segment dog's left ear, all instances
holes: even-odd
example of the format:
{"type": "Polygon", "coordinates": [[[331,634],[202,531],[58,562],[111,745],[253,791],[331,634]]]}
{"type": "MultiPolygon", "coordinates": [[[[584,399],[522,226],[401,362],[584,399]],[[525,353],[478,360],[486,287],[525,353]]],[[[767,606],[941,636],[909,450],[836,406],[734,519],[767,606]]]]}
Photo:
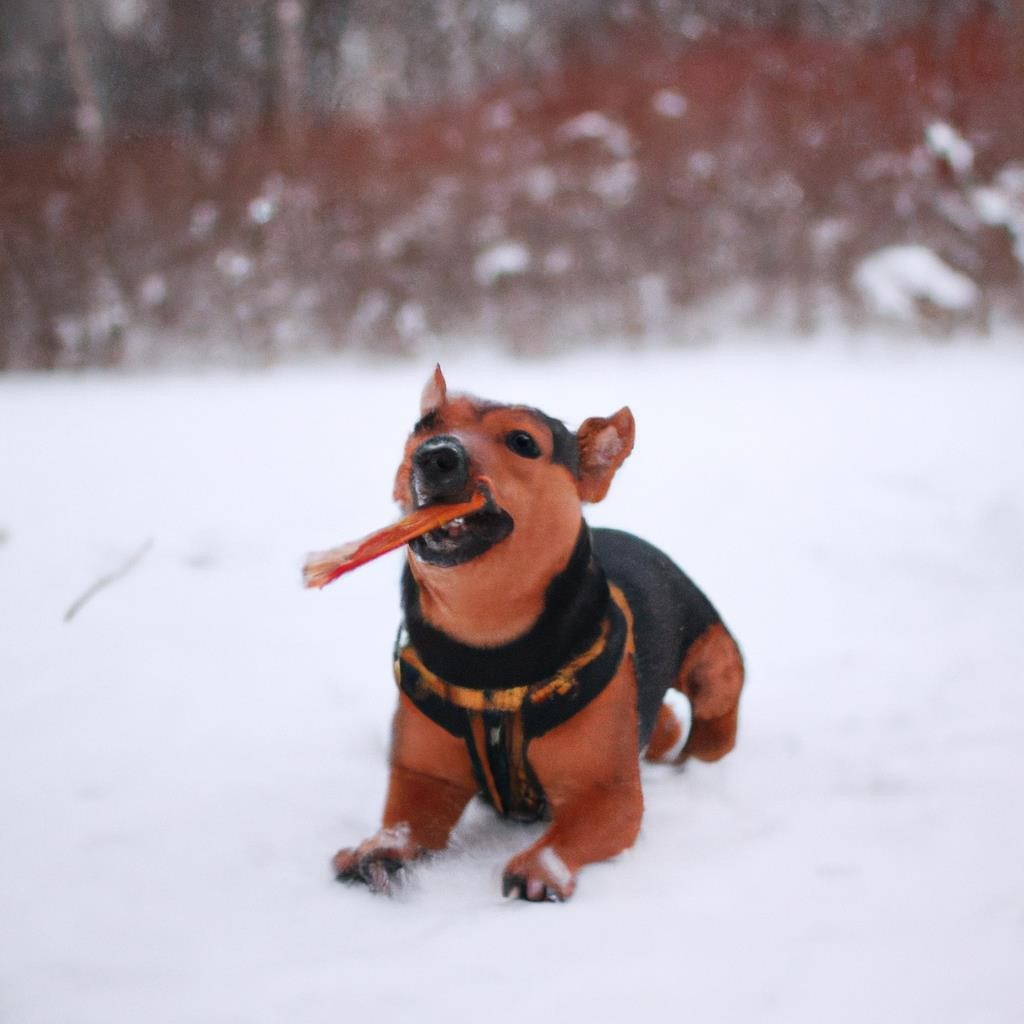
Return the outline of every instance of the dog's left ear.
{"type": "Polygon", "coordinates": [[[624,407],[609,418],[593,417],[586,420],[576,433],[579,453],[579,476],[578,489],[581,500],[585,502],[597,503],[605,497],[615,473],[633,449],[635,434],[635,422],[629,407],[624,407]]]}
{"type": "Polygon", "coordinates": [[[446,382],[439,363],[425,385],[421,396],[420,415],[424,416],[444,405],[447,397],[447,391],[446,382]]]}

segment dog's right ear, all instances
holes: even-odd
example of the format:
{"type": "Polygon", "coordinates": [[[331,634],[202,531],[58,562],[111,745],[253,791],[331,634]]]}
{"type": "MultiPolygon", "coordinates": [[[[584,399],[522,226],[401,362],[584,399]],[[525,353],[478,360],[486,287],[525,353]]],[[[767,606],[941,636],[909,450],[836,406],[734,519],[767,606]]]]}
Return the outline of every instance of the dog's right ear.
{"type": "Polygon", "coordinates": [[[447,396],[446,382],[439,363],[425,385],[421,396],[420,413],[421,417],[439,408],[445,404],[447,396]]]}
{"type": "Polygon", "coordinates": [[[582,501],[592,503],[600,502],[605,496],[615,473],[633,449],[635,434],[635,423],[629,407],[624,407],[609,418],[593,417],[584,422],[577,433],[579,460],[578,492],[582,501]]]}

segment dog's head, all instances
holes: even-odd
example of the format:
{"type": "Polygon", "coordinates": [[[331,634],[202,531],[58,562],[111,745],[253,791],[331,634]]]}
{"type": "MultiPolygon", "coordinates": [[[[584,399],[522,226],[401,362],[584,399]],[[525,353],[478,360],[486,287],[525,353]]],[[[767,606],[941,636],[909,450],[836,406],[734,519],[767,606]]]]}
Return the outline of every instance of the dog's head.
{"type": "Polygon", "coordinates": [[[632,450],[635,430],[632,415],[627,407],[608,418],[592,417],[573,434],[564,424],[531,407],[492,403],[461,394],[449,394],[439,366],[424,387],[419,420],[410,436],[396,478],[394,496],[405,512],[430,505],[461,502],[482,490],[488,501],[483,509],[412,541],[414,565],[451,568],[479,560],[485,555],[498,572],[510,572],[553,557],[556,561],[571,550],[579,533],[582,503],[602,500],[615,473],[632,450]]]}

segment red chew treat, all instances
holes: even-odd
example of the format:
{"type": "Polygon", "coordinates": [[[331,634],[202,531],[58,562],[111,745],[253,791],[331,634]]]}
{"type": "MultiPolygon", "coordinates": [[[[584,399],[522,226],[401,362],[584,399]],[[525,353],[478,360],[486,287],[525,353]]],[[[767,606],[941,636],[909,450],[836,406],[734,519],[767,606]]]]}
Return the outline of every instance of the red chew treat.
{"type": "Polygon", "coordinates": [[[394,524],[374,532],[363,538],[326,551],[310,554],[303,568],[303,583],[308,588],[322,588],[345,573],[370,561],[458,518],[479,511],[487,504],[488,497],[481,489],[464,503],[432,505],[416,510],[394,524]]]}

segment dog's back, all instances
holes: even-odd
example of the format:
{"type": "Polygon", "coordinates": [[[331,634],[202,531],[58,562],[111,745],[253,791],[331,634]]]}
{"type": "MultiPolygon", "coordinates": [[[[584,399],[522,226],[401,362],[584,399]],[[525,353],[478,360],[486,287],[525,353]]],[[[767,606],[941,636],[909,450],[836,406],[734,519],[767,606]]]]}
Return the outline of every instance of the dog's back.
{"type": "Polygon", "coordinates": [[[679,671],[694,643],[713,626],[721,624],[721,617],[706,596],[668,556],[651,544],[629,533],[615,529],[595,528],[591,530],[594,552],[610,582],[620,587],[627,598],[634,620],[641,747],[649,740],[666,691],[675,684],[679,671]]]}

